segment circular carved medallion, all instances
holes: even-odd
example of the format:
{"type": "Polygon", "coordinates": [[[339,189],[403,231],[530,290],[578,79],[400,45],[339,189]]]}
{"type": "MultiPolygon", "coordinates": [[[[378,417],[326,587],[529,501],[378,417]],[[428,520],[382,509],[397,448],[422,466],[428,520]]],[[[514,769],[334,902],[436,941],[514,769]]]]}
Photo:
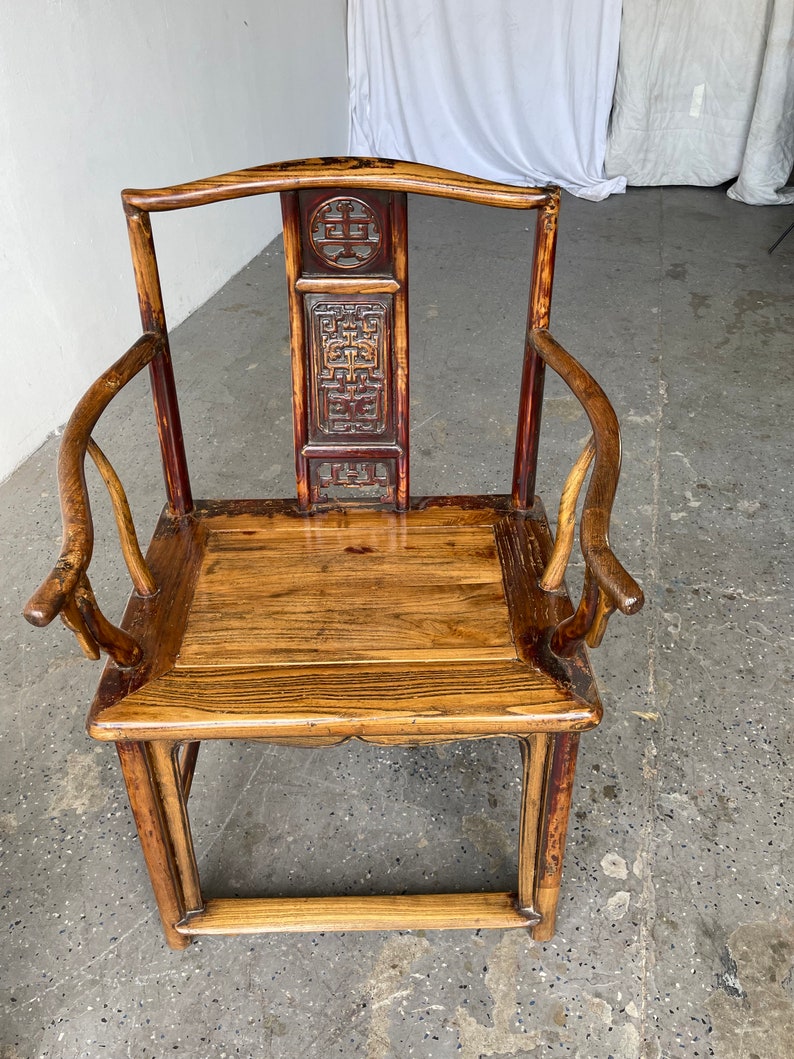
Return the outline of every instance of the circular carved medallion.
{"type": "Polygon", "coordinates": [[[371,207],[359,199],[351,197],[336,197],[322,202],[315,210],[310,218],[309,237],[314,250],[323,261],[338,268],[349,269],[360,267],[376,255],[382,244],[382,233],[376,216],[371,207]]]}

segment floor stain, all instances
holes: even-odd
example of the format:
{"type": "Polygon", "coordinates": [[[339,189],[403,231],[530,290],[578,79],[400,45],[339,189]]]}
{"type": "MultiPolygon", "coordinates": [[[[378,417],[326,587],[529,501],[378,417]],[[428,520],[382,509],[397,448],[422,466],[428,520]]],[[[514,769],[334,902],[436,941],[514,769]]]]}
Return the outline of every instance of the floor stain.
{"type": "Polygon", "coordinates": [[[390,1015],[393,1004],[408,997],[412,991],[412,983],[406,980],[413,963],[428,951],[430,944],[425,938],[414,936],[396,936],[387,941],[379,956],[369,981],[367,991],[371,1017],[367,1041],[366,1059],[384,1059],[391,1054],[391,1044],[389,1038],[390,1015]]]}
{"type": "Polygon", "coordinates": [[[104,785],[100,769],[93,754],[74,750],[68,756],[66,774],[50,805],[50,812],[56,815],[69,810],[81,813],[99,810],[105,806],[108,796],[108,792],[104,785]]]}
{"type": "Polygon", "coordinates": [[[628,867],[625,859],[613,852],[609,852],[601,859],[601,867],[605,874],[611,878],[623,880],[628,879],[628,867]]]}
{"type": "Polygon", "coordinates": [[[270,1013],[262,1019],[262,1027],[270,1042],[271,1046],[273,1037],[284,1037],[288,1031],[288,1024],[274,1014],[270,1013]]]}
{"type": "Polygon", "coordinates": [[[469,815],[464,817],[462,823],[463,832],[472,842],[477,850],[485,855],[499,859],[512,856],[514,849],[514,842],[503,827],[482,816],[469,815]]]}
{"type": "Polygon", "coordinates": [[[485,1056],[523,1056],[545,1042],[550,1047],[553,1040],[569,1040],[569,1034],[547,1028],[540,1032],[516,1032],[517,986],[519,981],[518,948],[526,948],[527,940],[522,930],[506,934],[494,950],[489,960],[484,982],[493,997],[492,1026],[485,1026],[475,1020],[464,1007],[458,1007],[455,1016],[462,1059],[478,1059],[485,1056]]]}
{"type": "Polygon", "coordinates": [[[720,954],[720,961],[724,970],[718,976],[717,980],[719,987],[723,989],[728,996],[745,1000],[746,994],[742,988],[739,976],[738,968],[727,946],[725,946],[720,954]]]}
{"type": "Polygon", "coordinates": [[[549,397],[545,398],[543,411],[545,416],[551,416],[566,422],[572,422],[581,418],[584,413],[581,405],[575,397],[566,395],[561,397],[549,397]]]}
{"type": "Polygon", "coordinates": [[[710,307],[710,296],[701,294],[696,292],[690,292],[690,305],[696,320],[702,319],[704,310],[710,307]]]}
{"type": "Polygon", "coordinates": [[[5,837],[9,837],[17,832],[19,827],[19,823],[15,813],[11,812],[2,812],[0,815],[0,836],[5,837]]]}
{"type": "Polygon", "coordinates": [[[746,924],[737,928],[729,938],[722,961],[725,969],[718,979],[719,988],[714,992],[708,1004],[716,1039],[720,1042],[722,1059],[787,1059],[791,1054],[791,1041],[794,1036],[794,998],[791,987],[794,970],[794,923],[786,918],[775,922],[746,924]]]}
{"type": "Polygon", "coordinates": [[[631,898],[631,894],[627,891],[618,891],[607,900],[605,908],[609,918],[613,921],[621,919],[626,915],[629,909],[631,898]]]}
{"type": "Polygon", "coordinates": [[[736,296],[733,303],[734,311],[733,319],[725,324],[726,338],[714,346],[718,349],[725,347],[731,337],[750,328],[754,337],[772,337],[786,329],[790,318],[790,309],[794,300],[794,296],[787,294],[777,294],[756,289],[750,289],[736,296]]]}

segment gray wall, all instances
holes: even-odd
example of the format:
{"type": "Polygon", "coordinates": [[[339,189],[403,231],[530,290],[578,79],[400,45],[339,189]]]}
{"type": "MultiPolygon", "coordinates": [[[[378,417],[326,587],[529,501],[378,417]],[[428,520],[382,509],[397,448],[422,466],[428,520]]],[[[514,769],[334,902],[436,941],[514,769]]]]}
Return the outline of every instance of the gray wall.
{"type": "MultiPolygon", "coordinates": [[[[0,417],[0,481],[65,420],[87,385],[133,342],[140,331],[119,190],[126,186],[158,186],[286,158],[345,152],[348,120],[344,0],[289,0],[167,0],[85,0],[54,4],[48,0],[5,5],[0,47],[0,164],[4,188],[0,203],[0,315],[3,321],[0,361],[4,378],[3,413],[0,417]]],[[[249,260],[279,231],[278,202],[270,199],[206,208],[199,228],[194,217],[176,214],[154,219],[170,324],[177,324],[249,260]]]]}

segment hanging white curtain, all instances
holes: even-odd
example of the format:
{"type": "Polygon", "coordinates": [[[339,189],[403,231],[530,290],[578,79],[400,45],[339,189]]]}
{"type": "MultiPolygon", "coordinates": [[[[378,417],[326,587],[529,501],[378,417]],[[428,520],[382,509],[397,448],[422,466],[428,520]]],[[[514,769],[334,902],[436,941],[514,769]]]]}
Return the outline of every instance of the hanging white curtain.
{"type": "Polygon", "coordinates": [[[622,0],[410,0],[348,0],[349,75],[351,98],[350,153],[410,159],[514,184],[558,183],[576,195],[596,200],[625,189],[625,180],[620,174],[606,180],[604,169],[607,130],[617,67],[622,0]]]}
{"type": "Polygon", "coordinates": [[[794,0],[774,0],[763,56],[763,61],[754,102],[753,112],[738,180],[727,192],[730,197],[752,204],[794,204],[794,187],[785,186],[794,166],[794,0]]]}
{"type": "Polygon", "coordinates": [[[714,186],[740,176],[728,194],[751,204],[794,202],[794,188],[783,188],[794,164],[794,0],[664,0],[624,0],[620,60],[606,162],[607,173],[621,174],[633,185],[688,184],[714,186]]]}

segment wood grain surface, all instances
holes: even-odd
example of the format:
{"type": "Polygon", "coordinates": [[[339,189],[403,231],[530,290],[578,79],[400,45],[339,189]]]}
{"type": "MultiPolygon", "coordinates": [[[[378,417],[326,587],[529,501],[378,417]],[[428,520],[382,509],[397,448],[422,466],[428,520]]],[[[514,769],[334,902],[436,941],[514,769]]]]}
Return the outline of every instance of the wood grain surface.
{"type": "Polygon", "coordinates": [[[572,609],[564,593],[544,594],[537,585],[552,545],[544,518],[511,512],[508,497],[482,497],[462,505],[423,503],[405,514],[364,508],[301,513],[296,502],[197,504],[195,514],[181,521],[164,514],[147,557],[156,578],[167,574],[182,591],[182,628],[160,598],[132,600],[122,627],[148,629],[150,679],[120,681],[115,667],[108,667],[92,709],[88,730],[98,739],[274,737],[280,741],[295,739],[474,737],[587,728],[598,722],[601,708],[582,653],[562,662],[547,650],[553,629],[572,609]]]}
{"type": "Polygon", "coordinates": [[[90,388],[66,426],[58,464],[65,536],[57,565],[25,608],[28,621],[43,626],[60,614],[88,656],[110,655],[88,717],[88,732],[98,740],[115,741],[168,945],[183,949],[194,935],[294,931],[528,927],[537,941],[553,934],[579,733],[598,724],[602,712],[583,644],[598,645],[613,610],[634,613],[642,604],[641,590],[615,557],[607,535],[620,465],[620,435],[614,411],[596,381],[548,332],[556,249],[560,190],[504,185],[415,163],[349,157],[287,161],[163,188],[122,192],[144,335],[90,388]],[[517,738],[523,761],[517,892],[365,897],[206,899],[202,893],[187,806],[201,740],[248,739],[311,747],[357,739],[385,745],[499,737],[517,738]],[[266,193],[281,194],[290,332],[296,500],[193,501],[150,214],[266,193]],[[515,210],[537,210],[511,496],[410,498],[409,465],[408,191],[515,210]],[[113,395],[148,364],[166,488],[166,503],[145,560],[141,557],[123,487],[90,434],[113,395]],[[556,550],[535,488],[545,368],[555,370],[581,402],[595,436],[565,486],[556,550]],[[91,452],[111,492],[126,561],[136,586],[119,629],[106,621],[87,576],[94,530],[83,473],[86,453],[91,452]],[[563,579],[574,538],[576,499],[592,456],[593,464],[579,528],[585,568],[581,601],[574,612],[563,579]]]}
{"type": "Polygon", "coordinates": [[[537,916],[522,914],[517,907],[515,893],[462,893],[452,894],[399,895],[310,898],[209,899],[203,911],[189,916],[175,928],[182,935],[216,935],[273,932],[369,931],[374,930],[463,929],[526,927],[537,921],[537,916]]]}
{"type": "Polygon", "coordinates": [[[457,529],[406,526],[402,531],[388,523],[380,528],[319,529],[292,521],[285,527],[256,532],[210,532],[177,665],[187,667],[293,664],[298,665],[358,661],[401,661],[516,658],[493,531],[489,526],[457,529]]]}
{"type": "Polygon", "coordinates": [[[121,194],[125,207],[149,211],[173,210],[270,192],[290,192],[302,189],[337,187],[386,190],[392,192],[411,192],[515,209],[538,208],[560,194],[557,188],[520,187],[498,183],[423,164],[389,159],[354,157],[327,157],[295,160],[240,170],[178,185],[156,189],[127,189],[121,194]]]}

